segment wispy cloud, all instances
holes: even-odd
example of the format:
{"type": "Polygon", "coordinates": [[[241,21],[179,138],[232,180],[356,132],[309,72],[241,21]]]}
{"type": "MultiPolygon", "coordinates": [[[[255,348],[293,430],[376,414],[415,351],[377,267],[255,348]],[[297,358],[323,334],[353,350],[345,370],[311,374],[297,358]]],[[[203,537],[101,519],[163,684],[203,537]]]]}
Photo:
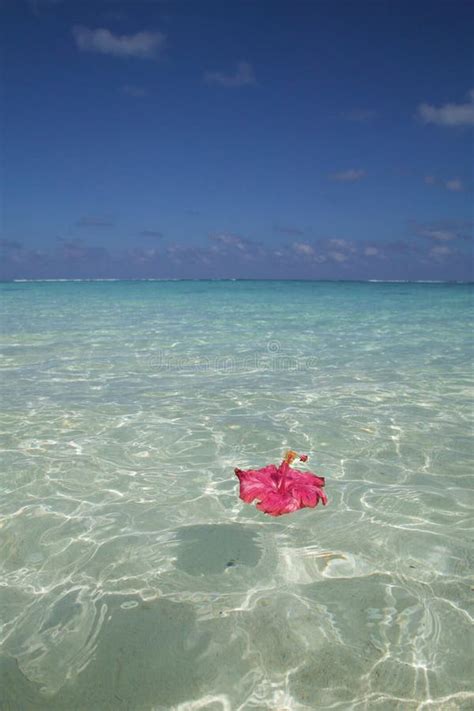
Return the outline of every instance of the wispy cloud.
{"type": "Polygon", "coordinates": [[[360,258],[360,244],[358,248],[354,242],[342,238],[319,239],[314,243],[298,241],[293,242],[290,247],[290,254],[295,257],[317,264],[332,264],[346,267],[345,263],[354,263],[360,258]]]}
{"type": "Polygon", "coordinates": [[[363,251],[364,256],[371,257],[375,257],[379,256],[380,252],[380,249],[376,247],[372,246],[369,245],[364,248],[363,251]]]}
{"type": "Polygon", "coordinates": [[[342,249],[352,253],[356,251],[353,243],[348,240],[340,238],[330,238],[327,242],[328,246],[332,249],[336,248],[337,249],[342,249]]]}
{"type": "Polygon", "coordinates": [[[339,182],[358,182],[366,176],[366,171],[361,169],[349,169],[344,171],[331,174],[330,177],[331,180],[339,182]]]}
{"type": "Polygon", "coordinates": [[[450,230],[436,229],[430,228],[421,229],[418,233],[419,235],[428,239],[435,242],[444,242],[456,240],[458,236],[455,231],[450,230]]]}
{"type": "Polygon", "coordinates": [[[323,241],[324,250],[328,260],[342,265],[346,262],[353,261],[358,258],[358,250],[356,246],[352,241],[342,238],[331,238],[323,241]]]}
{"type": "Polygon", "coordinates": [[[417,117],[423,122],[427,124],[433,124],[441,126],[463,126],[474,125],[474,88],[468,92],[468,102],[456,104],[452,103],[448,103],[442,106],[438,107],[425,103],[419,105],[417,111],[417,117]]]}
{"type": "Polygon", "coordinates": [[[455,192],[461,192],[465,189],[462,182],[459,178],[455,178],[450,180],[445,181],[445,186],[448,191],[455,192]]]}
{"type": "Polygon", "coordinates": [[[423,179],[426,185],[434,186],[436,185],[441,188],[443,188],[451,192],[463,192],[465,188],[463,181],[458,177],[447,180],[438,179],[432,175],[426,175],[423,179]]]}
{"type": "Polygon", "coordinates": [[[454,254],[454,250],[446,245],[438,245],[431,248],[429,252],[429,256],[437,261],[442,261],[446,258],[454,254]]]}
{"type": "Polygon", "coordinates": [[[127,251],[126,258],[130,259],[131,262],[136,265],[150,265],[150,263],[154,263],[159,260],[161,256],[159,251],[155,248],[144,249],[137,247],[127,251]]]}
{"type": "Polygon", "coordinates": [[[83,216],[77,221],[76,225],[79,227],[112,227],[114,223],[108,218],[99,216],[83,216]]]}
{"type": "Polygon", "coordinates": [[[100,246],[93,246],[85,244],[82,240],[74,239],[64,239],[60,238],[59,241],[61,243],[60,250],[60,257],[68,261],[83,261],[92,263],[96,260],[108,259],[110,256],[107,250],[100,246]]]}
{"type": "Polygon", "coordinates": [[[212,235],[208,238],[213,242],[218,244],[227,246],[234,247],[240,250],[244,250],[246,245],[248,242],[241,237],[237,235],[230,233],[219,233],[212,235]]]}
{"type": "Polygon", "coordinates": [[[383,249],[387,256],[399,255],[413,255],[419,251],[418,246],[412,243],[402,239],[394,240],[384,244],[383,249]]]}
{"type": "Polygon", "coordinates": [[[233,255],[237,255],[241,258],[247,261],[252,260],[264,254],[264,250],[259,243],[233,233],[223,232],[209,235],[209,240],[212,244],[210,251],[214,254],[225,255],[223,254],[233,255]]]}
{"type": "Polygon", "coordinates": [[[294,242],[292,246],[294,251],[297,255],[301,255],[307,257],[312,257],[316,256],[316,251],[314,247],[310,244],[306,242],[294,242]]]}
{"type": "Polygon", "coordinates": [[[198,246],[192,246],[184,244],[171,244],[166,249],[166,254],[169,259],[176,264],[185,266],[190,265],[194,266],[198,265],[206,267],[210,266],[212,264],[211,253],[208,249],[198,246]]]}
{"type": "Polygon", "coordinates": [[[40,268],[43,263],[48,260],[48,255],[41,250],[28,248],[22,243],[15,240],[3,239],[0,242],[0,251],[2,258],[0,265],[6,270],[7,278],[11,278],[7,272],[11,271],[18,274],[25,264],[30,265],[33,269],[40,268]]]}
{"type": "Polygon", "coordinates": [[[246,61],[242,61],[237,64],[236,70],[234,74],[227,74],[220,72],[206,72],[204,76],[205,83],[218,85],[227,88],[235,88],[245,86],[254,85],[257,83],[254,71],[252,65],[246,61]]]}
{"type": "Polygon", "coordinates": [[[429,240],[435,243],[441,243],[452,242],[457,240],[468,241],[472,239],[473,224],[472,221],[451,221],[436,222],[431,224],[423,224],[413,223],[413,230],[415,235],[429,240]]]}
{"type": "Polygon", "coordinates": [[[347,261],[349,258],[347,254],[343,252],[337,251],[330,251],[328,254],[329,258],[336,262],[341,263],[347,261]]]}
{"type": "Polygon", "coordinates": [[[92,30],[82,26],[75,26],[72,31],[77,46],[81,51],[105,54],[120,57],[132,57],[144,59],[152,59],[156,57],[159,51],[163,49],[167,38],[163,33],[156,31],[144,31],[128,35],[116,35],[106,28],[101,28],[92,30]]]}

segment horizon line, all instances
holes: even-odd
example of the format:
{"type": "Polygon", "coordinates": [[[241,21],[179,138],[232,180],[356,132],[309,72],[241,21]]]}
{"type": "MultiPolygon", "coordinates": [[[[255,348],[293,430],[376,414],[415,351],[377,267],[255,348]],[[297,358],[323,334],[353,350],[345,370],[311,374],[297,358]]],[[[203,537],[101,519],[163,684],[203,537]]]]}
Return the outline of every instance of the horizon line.
{"type": "Polygon", "coordinates": [[[211,281],[240,282],[258,282],[262,281],[275,282],[297,282],[320,283],[414,283],[437,284],[474,284],[474,280],[461,280],[451,279],[441,280],[419,279],[342,279],[278,278],[247,278],[243,277],[235,278],[230,277],[186,278],[146,278],[142,277],[136,278],[109,278],[105,277],[89,278],[61,278],[24,278],[0,279],[0,284],[15,283],[64,283],[117,282],[207,282],[211,281]]]}

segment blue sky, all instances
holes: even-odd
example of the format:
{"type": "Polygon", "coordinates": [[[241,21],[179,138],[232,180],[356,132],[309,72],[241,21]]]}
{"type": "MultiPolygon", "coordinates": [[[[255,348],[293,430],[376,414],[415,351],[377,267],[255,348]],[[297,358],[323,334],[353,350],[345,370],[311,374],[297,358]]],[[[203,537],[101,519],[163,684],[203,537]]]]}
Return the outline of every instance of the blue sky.
{"type": "Polygon", "coordinates": [[[474,4],[461,1],[373,2],[248,0],[244,1],[157,0],[133,1],[4,0],[0,4],[4,58],[2,89],[2,278],[152,278],[472,279],[474,87],[473,64],[474,4]]]}

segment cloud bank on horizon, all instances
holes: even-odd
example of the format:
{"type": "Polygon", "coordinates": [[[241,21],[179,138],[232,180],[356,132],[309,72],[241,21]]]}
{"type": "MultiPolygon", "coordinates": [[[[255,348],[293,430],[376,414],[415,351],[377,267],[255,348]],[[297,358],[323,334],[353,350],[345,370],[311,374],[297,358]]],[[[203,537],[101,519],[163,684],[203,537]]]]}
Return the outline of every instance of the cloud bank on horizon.
{"type": "Polygon", "coordinates": [[[155,230],[147,229],[139,232],[139,238],[152,238],[152,242],[138,239],[134,247],[111,250],[101,245],[90,244],[81,238],[59,238],[54,247],[48,250],[32,249],[17,241],[0,240],[0,246],[5,264],[9,266],[16,278],[206,278],[327,279],[443,279],[443,271],[448,263],[459,269],[459,279],[470,280],[468,259],[472,249],[474,222],[463,223],[411,224],[406,238],[382,243],[372,240],[356,241],[340,238],[304,239],[302,234],[287,234],[288,240],[275,247],[231,233],[210,234],[204,243],[192,245],[166,240],[163,234],[155,230]]]}
{"type": "Polygon", "coordinates": [[[385,3],[334,4],[301,3],[296,11],[290,0],[258,3],[202,4],[199,11],[182,0],[171,3],[98,2],[93,6],[77,2],[33,0],[4,4],[5,54],[4,188],[0,248],[0,278],[188,278],[472,279],[474,81],[471,58],[474,5],[418,1],[396,18],[385,3]],[[423,21],[423,43],[416,30],[423,21]]]}

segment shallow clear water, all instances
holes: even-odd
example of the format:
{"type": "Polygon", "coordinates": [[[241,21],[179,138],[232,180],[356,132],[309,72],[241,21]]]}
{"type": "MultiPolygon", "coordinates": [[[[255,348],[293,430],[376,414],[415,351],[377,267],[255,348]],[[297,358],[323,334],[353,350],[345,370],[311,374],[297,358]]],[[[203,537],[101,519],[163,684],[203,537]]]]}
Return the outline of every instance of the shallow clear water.
{"type": "Polygon", "coordinates": [[[473,536],[472,437],[472,287],[467,285],[267,282],[118,282],[0,284],[3,311],[0,539],[0,708],[4,711],[206,710],[401,709],[472,709],[473,536]],[[311,455],[307,466],[327,479],[328,506],[273,519],[240,502],[233,470],[278,461],[286,446],[311,455]]]}

